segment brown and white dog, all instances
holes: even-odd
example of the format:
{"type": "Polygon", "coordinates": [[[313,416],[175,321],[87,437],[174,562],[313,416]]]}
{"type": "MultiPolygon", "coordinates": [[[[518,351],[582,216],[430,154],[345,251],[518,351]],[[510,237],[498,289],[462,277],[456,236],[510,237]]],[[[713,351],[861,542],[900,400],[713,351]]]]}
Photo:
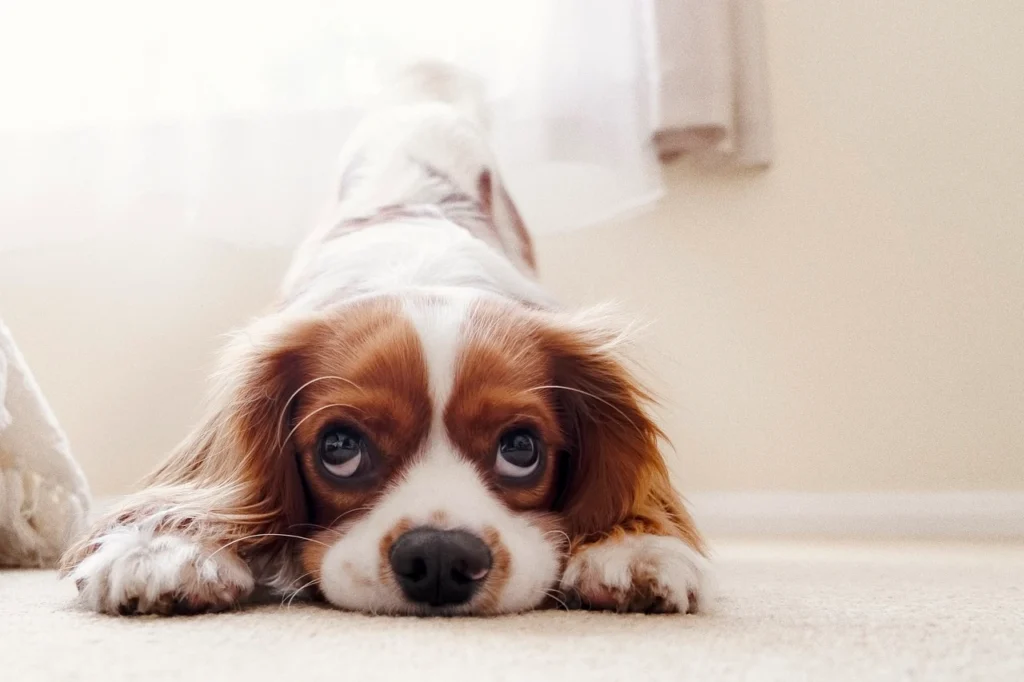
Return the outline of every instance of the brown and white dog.
{"type": "Polygon", "coordinates": [[[137,492],[68,551],[62,564],[88,607],[113,614],[193,612],[228,608],[264,585],[285,594],[310,592],[343,609],[396,614],[499,614],[554,604],[633,611],[696,612],[707,600],[703,542],[669,480],[659,449],[660,431],[645,409],[650,398],[616,354],[623,336],[599,314],[567,311],[555,304],[536,282],[530,238],[502,183],[489,147],[477,89],[469,77],[439,65],[421,65],[406,72],[388,99],[356,130],[343,155],[343,172],[327,218],[299,248],[274,310],[237,335],[224,354],[204,420],[137,492]]]}

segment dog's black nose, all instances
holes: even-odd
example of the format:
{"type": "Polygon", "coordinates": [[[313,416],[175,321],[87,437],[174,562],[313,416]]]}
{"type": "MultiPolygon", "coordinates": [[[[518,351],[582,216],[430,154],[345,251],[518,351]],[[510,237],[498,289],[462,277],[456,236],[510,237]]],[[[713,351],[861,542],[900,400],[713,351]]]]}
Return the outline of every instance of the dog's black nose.
{"type": "Polygon", "coordinates": [[[461,604],[469,600],[486,577],[491,567],[491,554],[486,544],[478,537],[468,532],[459,530],[449,531],[430,528],[417,528],[404,533],[394,542],[390,551],[390,564],[403,591],[409,600],[434,606],[461,604]]]}

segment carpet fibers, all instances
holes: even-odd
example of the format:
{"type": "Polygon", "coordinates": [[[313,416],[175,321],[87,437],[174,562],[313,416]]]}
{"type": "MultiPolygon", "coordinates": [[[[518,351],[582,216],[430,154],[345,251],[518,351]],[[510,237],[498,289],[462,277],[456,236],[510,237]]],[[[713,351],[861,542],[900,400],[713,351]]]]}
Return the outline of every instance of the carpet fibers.
{"type": "Polygon", "coordinates": [[[170,618],[112,618],[81,612],[72,605],[74,588],[45,571],[0,571],[0,679],[22,682],[33,680],[244,680],[248,682],[306,680],[476,680],[558,680],[562,682],[610,680],[792,681],[801,680],[1024,680],[1024,547],[1005,545],[742,543],[719,543],[716,555],[720,595],[714,613],[700,616],[657,616],[546,612],[491,619],[419,619],[353,615],[310,604],[272,605],[219,615],[170,618]]]}

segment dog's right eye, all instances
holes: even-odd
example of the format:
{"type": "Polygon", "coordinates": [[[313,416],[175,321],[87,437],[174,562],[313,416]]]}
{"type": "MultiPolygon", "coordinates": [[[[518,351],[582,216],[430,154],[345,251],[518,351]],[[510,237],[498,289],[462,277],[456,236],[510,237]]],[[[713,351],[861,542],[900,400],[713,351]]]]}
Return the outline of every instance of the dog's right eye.
{"type": "Polygon", "coordinates": [[[331,427],[321,434],[318,447],[319,457],[325,470],[334,477],[345,479],[350,479],[361,473],[366,472],[370,464],[369,450],[365,437],[356,430],[349,427],[331,427]]]}
{"type": "Polygon", "coordinates": [[[538,470],[541,464],[542,452],[541,444],[532,433],[524,429],[513,429],[503,434],[499,440],[495,465],[496,472],[504,478],[510,480],[525,479],[538,470]]]}

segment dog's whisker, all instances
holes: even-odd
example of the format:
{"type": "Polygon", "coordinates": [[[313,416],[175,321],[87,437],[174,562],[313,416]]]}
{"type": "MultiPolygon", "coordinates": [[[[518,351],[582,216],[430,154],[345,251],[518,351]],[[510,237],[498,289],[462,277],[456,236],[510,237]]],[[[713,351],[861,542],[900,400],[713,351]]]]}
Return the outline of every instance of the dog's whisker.
{"type": "Polygon", "coordinates": [[[302,418],[289,432],[282,442],[280,449],[282,452],[284,447],[298,428],[306,421],[318,413],[328,409],[337,407],[348,408],[358,411],[362,411],[352,405],[339,403],[334,403],[322,406],[311,412],[302,418]]]}
{"type": "MultiPolygon", "coordinates": [[[[290,584],[288,590],[296,583],[313,574],[311,572],[307,572],[294,578],[290,580],[290,584]]],[[[282,592],[287,593],[287,589],[282,588],[282,592]]],[[[284,597],[282,597],[282,602],[283,604],[284,597]]]]}
{"type": "Polygon", "coordinates": [[[288,529],[297,528],[307,528],[329,532],[334,534],[339,537],[343,536],[341,532],[334,528],[312,523],[303,523],[299,524],[292,524],[288,529]]]}
{"type": "Polygon", "coordinates": [[[593,393],[580,389],[568,386],[551,384],[538,386],[528,389],[528,392],[531,392],[548,389],[563,390],[577,393],[591,398],[609,407],[617,413],[631,426],[639,432],[642,432],[639,426],[620,408],[615,405],[611,402],[593,393]]]}
{"type": "Polygon", "coordinates": [[[206,558],[211,559],[224,550],[236,544],[249,540],[265,537],[279,537],[300,540],[320,545],[330,549],[330,545],[304,536],[281,533],[259,533],[245,536],[231,541],[221,546],[206,558]]]}
{"type": "MultiPolygon", "coordinates": [[[[283,425],[290,405],[300,392],[309,386],[320,381],[331,379],[345,382],[351,385],[358,390],[362,390],[362,388],[351,380],[335,375],[325,375],[317,377],[306,382],[292,393],[283,406],[278,423],[277,433],[279,437],[283,429],[283,425]]],[[[288,439],[283,440],[279,440],[279,447],[283,448],[288,439]]]]}
{"type": "Polygon", "coordinates": [[[569,546],[571,543],[571,539],[569,535],[565,531],[557,530],[551,530],[544,533],[543,537],[547,537],[550,535],[554,535],[561,536],[564,540],[566,546],[569,546]]]}
{"type": "Polygon", "coordinates": [[[565,595],[559,590],[554,589],[545,590],[545,595],[555,601],[563,610],[568,611],[570,610],[566,602],[561,598],[565,595]]]}
{"type": "Polygon", "coordinates": [[[365,506],[357,507],[346,511],[341,513],[333,520],[331,524],[332,526],[338,523],[342,519],[352,514],[359,512],[372,510],[374,506],[368,505],[365,506]]]}
{"type": "Polygon", "coordinates": [[[286,608],[290,607],[297,596],[309,587],[319,584],[320,579],[316,578],[304,584],[292,592],[286,603],[282,601],[286,608]]]}
{"type": "Polygon", "coordinates": [[[367,511],[371,510],[373,507],[369,505],[365,505],[344,511],[336,517],[329,526],[313,523],[299,523],[290,525],[288,529],[297,528],[307,528],[325,531],[332,533],[338,537],[342,537],[343,533],[336,528],[332,527],[345,517],[358,512],[367,511]]]}

